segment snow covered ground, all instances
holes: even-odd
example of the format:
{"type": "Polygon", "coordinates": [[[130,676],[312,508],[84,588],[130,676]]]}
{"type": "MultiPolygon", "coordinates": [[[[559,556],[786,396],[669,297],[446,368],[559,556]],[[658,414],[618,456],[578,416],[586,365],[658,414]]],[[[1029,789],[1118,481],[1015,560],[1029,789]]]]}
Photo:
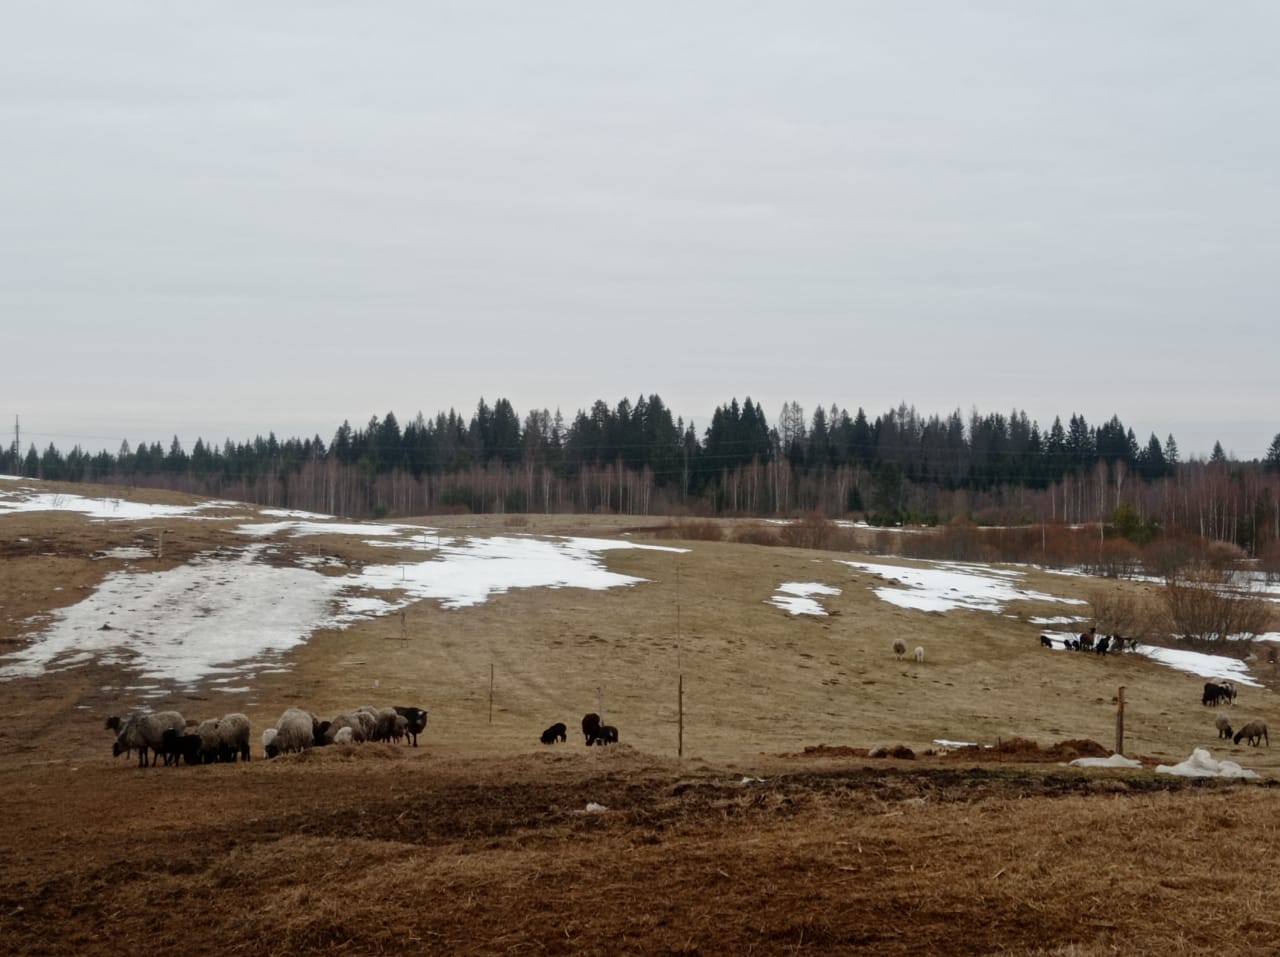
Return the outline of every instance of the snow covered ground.
{"type": "MultiPolygon", "coordinates": [[[[634,585],[644,580],[607,571],[599,558],[604,551],[629,548],[679,552],[683,549],[598,539],[514,537],[477,538],[446,536],[419,526],[343,522],[309,514],[266,511],[277,522],[243,523],[243,513],[234,516],[247,543],[241,550],[223,550],[170,570],[148,571],[130,566],[108,575],[94,593],[38,624],[31,645],[0,658],[0,680],[32,676],[94,660],[130,665],[142,678],[138,690],[160,692],[165,684],[185,685],[211,677],[214,684],[245,681],[262,668],[278,667],[278,655],[303,642],[318,629],[346,627],[356,620],[386,616],[418,600],[434,600],[451,609],[473,605],[513,588],[579,588],[597,590],[634,585]],[[372,546],[388,545],[423,554],[420,560],[373,565],[344,575],[325,575],[320,568],[333,563],[308,559],[298,567],[280,567],[260,561],[270,535],[351,535],[372,546]]],[[[102,521],[197,517],[226,503],[190,507],[145,505],[117,500],[46,494],[29,487],[0,487],[0,513],[51,509],[78,512],[102,521]]],[[[109,552],[126,560],[151,557],[144,549],[109,552]]]]}

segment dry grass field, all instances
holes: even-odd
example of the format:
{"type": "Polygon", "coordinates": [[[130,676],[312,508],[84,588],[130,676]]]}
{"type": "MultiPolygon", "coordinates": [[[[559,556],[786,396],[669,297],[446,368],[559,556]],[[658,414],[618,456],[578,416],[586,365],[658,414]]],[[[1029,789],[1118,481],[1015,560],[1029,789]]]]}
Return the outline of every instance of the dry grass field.
{"type": "MultiPolygon", "coordinates": [[[[1280,749],[1217,746],[1211,711],[1198,703],[1203,680],[1134,655],[1100,657],[1041,649],[1031,618],[1086,611],[1054,602],[1014,602],[1002,612],[910,612],[875,597],[878,578],[840,563],[863,555],[657,537],[662,521],[606,516],[467,516],[421,522],[456,534],[622,536],[686,551],[620,550],[602,554],[608,568],[646,581],[608,590],[517,588],[466,609],[419,601],[399,615],[317,633],[237,694],[200,682],[143,702],[128,692],[130,672],[98,663],[0,683],[0,952],[16,954],[738,954],[742,953],[1053,954],[1280,952],[1276,789],[1280,749]],[[144,704],[202,718],[243,710],[259,732],[291,704],[325,714],[360,704],[421,704],[432,716],[421,746],[335,746],[248,764],[144,769],[112,756],[104,718],[144,704]],[[1189,780],[1152,771],[1185,759],[1197,745],[1259,771],[1261,781],[1189,780]],[[1144,759],[1142,770],[1078,770],[1062,762],[1114,741],[1115,695],[1125,686],[1126,753],[1144,759]],[[793,616],[766,602],[783,581],[821,582],[841,590],[823,601],[828,617],[793,616]],[[622,731],[618,747],[585,749],[575,727],[583,712],[599,710],[622,731]],[[556,720],[570,725],[568,744],[540,746],[538,732],[556,720]],[[927,649],[924,664],[894,659],[896,636],[927,649]],[[677,675],[684,671],[684,755],[677,756],[677,675]],[[936,738],[1002,746],[934,753],[936,738]],[[870,758],[867,750],[902,745],[915,758],[870,758]]],[[[0,513],[0,652],[16,650],[51,610],[77,602],[124,562],[99,556],[112,547],[155,544],[155,522],[99,522],[64,512],[0,513]]],[[[134,564],[145,572],[246,543],[229,522],[166,518],[163,556],[134,564]]],[[[273,563],[326,555],[350,566],[388,562],[387,552],[353,536],[288,537],[271,539],[273,563]]],[[[1063,597],[1148,586],[1026,571],[1025,587],[1063,597]]],[[[1270,665],[1231,711],[1280,723],[1270,665]]],[[[138,500],[182,501],[165,493],[133,491],[138,500]]]]}

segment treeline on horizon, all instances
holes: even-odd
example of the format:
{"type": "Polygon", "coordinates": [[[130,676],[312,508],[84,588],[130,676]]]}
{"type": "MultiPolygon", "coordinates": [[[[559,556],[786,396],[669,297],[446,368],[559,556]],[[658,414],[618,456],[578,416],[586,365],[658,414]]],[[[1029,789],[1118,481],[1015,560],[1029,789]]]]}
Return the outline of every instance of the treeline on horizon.
{"type": "Polygon", "coordinates": [[[1251,551],[1280,538],[1276,480],[1280,475],[1280,433],[1262,461],[1229,461],[1218,443],[1208,461],[1181,461],[1174,436],[1142,442],[1116,416],[1096,427],[1077,414],[1044,430],[1023,412],[923,416],[905,403],[870,420],[861,408],[853,415],[834,405],[806,414],[797,402],[786,403],[773,424],[750,398],[717,407],[701,437],[654,394],[610,405],[600,399],[567,423],[559,412],[531,411],[522,419],[507,399],[479,403],[468,419],[452,410],[402,425],[392,411],[357,428],[345,420],[330,440],[264,437],[215,445],[199,439],[188,453],[175,436],[167,449],[158,442],[123,443],[117,453],[30,447],[23,456],[13,444],[0,458],[4,471],[51,480],[143,485],[356,518],[448,512],[608,512],[640,514],[859,515],[874,524],[937,523],[961,517],[989,523],[1112,521],[1122,506],[1140,538],[1174,526],[1214,540],[1233,541],[1251,551]]]}

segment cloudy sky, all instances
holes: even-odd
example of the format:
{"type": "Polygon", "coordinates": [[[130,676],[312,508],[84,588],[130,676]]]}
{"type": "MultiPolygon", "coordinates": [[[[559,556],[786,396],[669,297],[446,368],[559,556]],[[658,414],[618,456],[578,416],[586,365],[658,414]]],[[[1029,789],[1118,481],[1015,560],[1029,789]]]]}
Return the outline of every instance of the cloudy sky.
{"type": "Polygon", "coordinates": [[[784,401],[880,413],[905,401],[924,414],[1022,409],[1043,426],[1077,412],[1097,426],[1116,414],[1145,441],[1173,433],[1183,454],[1208,453],[1216,439],[1239,458],[1261,456],[1280,429],[1277,377],[1280,189],[1280,5],[1260,2],[643,2],[191,2],[7,0],[0,49],[0,307],[4,320],[0,430],[21,416],[24,444],[110,448],[129,442],[318,435],[392,411],[401,419],[508,397],[520,415],[658,393],[677,414],[705,423],[716,405],[751,396],[773,421],[784,401]]]}

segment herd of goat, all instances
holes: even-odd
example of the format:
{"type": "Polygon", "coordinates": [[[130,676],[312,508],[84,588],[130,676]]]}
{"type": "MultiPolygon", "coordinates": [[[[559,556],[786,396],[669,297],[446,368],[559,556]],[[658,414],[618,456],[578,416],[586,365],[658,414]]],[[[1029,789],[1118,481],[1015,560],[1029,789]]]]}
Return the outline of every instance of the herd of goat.
{"type": "MultiPolygon", "coordinates": [[[[108,717],[105,727],[116,732],[112,756],[137,753],[139,766],[218,763],[251,760],[251,724],[246,714],[234,713],[200,722],[188,719],[175,710],[108,717]]],[[[422,708],[401,706],[378,708],[365,705],[324,720],[311,711],[290,707],[261,736],[263,752],[267,758],[333,744],[355,744],[367,741],[418,744],[418,735],[425,730],[429,713],[422,708]]],[[[618,743],[618,728],[603,724],[599,715],[591,712],[581,720],[586,746],[618,743]]],[[[557,722],[542,732],[541,742],[548,745],[567,740],[567,725],[557,722]]]]}

